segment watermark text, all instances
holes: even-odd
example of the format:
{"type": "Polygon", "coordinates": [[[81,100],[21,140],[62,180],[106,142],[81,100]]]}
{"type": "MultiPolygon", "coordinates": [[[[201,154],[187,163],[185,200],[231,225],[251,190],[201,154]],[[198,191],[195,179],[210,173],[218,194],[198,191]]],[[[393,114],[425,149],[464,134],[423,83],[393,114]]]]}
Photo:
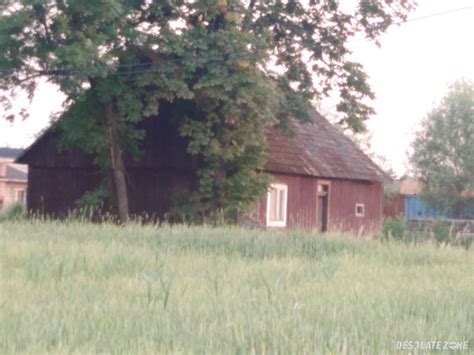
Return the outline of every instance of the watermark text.
{"type": "Polygon", "coordinates": [[[469,341],[460,341],[438,340],[415,341],[409,340],[404,340],[402,341],[396,341],[395,346],[397,350],[454,350],[452,351],[469,350],[469,341]]]}

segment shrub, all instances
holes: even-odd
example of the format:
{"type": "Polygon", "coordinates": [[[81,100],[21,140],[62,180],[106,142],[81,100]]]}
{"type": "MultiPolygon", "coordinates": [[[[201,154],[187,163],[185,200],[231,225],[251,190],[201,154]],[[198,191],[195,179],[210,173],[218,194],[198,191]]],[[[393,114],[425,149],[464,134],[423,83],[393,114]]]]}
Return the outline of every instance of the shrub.
{"type": "Polygon", "coordinates": [[[403,238],[405,231],[405,224],[404,219],[401,215],[397,217],[393,218],[387,218],[384,220],[383,229],[383,233],[385,238],[392,238],[400,240],[403,238]]]}
{"type": "Polygon", "coordinates": [[[24,205],[19,203],[17,203],[8,207],[4,213],[0,214],[0,223],[1,221],[14,220],[18,220],[24,218],[26,215],[26,209],[24,205]]]}
{"type": "Polygon", "coordinates": [[[82,197],[75,201],[76,206],[80,209],[87,208],[94,208],[92,209],[99,208],[104,202],[108,196],[107,190],[101,186],[95,190],[91,191],[85,193],[82,197]]]}
{"type": "Polygon", "coordinates": [[[75,201],[75,204],[77,208],[73,213],[74,217],[78,217],[82,219],[91,220],[97,215],[105,211],[105,207],[108,197],[108,193],[106,187],[100,186],[95,190],[86,192],[82,197],[75,201]]]}
{"type": "Polygon", "coordinates": [[[432,230],[437,243],[439,244],[444,243],[449,243],[450,239],[450,228],[449,224],[441,220],[439,220],[434,223],[433,228],[432,230]]]}

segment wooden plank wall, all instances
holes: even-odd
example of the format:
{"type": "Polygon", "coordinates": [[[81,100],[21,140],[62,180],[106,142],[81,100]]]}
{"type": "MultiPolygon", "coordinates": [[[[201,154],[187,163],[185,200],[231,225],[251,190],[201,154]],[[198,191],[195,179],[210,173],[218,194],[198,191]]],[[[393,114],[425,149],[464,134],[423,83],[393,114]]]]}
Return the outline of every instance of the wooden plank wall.
{"type": "MultiPolygon", "coordinates": [[[[27,196],[29,210],[57,217],[63,217],[76,207],[75,202],[88,191],[93,191],[102,182],[102,177],[97,170],[76,168],[52,168],[30,167],[28,192],[27,196]]],[[[380,230],[382,218],[382,188],[380,183],[370,183],[334,179],[330,181],[328,231],[365,235],[375,233],[380,230]],[[355,203],[365,203],[365,217],[355,217],[355,203]]],[[[130,169],[127,175],[131,214],[146,214],[150,217],[154,217],[163,220],[171,207],[176,193],[196,186],[196,178],[193,173],[176,171],[163,171],[152,169],[130,169]]],[[[275,181],[288,185],[287,228],[317,229],[317,189],[318,179],[305,176],[275,175],[275,181]]],[[[257,216],[262,225],[266,225],[266,197],[258,201],[257,216]]]]}
{"type": "Polygon", "coordinates": [[[29,211],[33,213],[45,214],[54,217],[65,217],[69,211],[75,208],[75,201],[83,196],[86,192],[95,190],[99,185],[102,179],[98,171],[92,169],[39,167],[29,166],[28,181],[27,204],[29,211]]]}
{"type": "Polygon", "coordinates": [[[180,192],[193,190],[197,183],[195,172],[190,172],[174,170],[138,169],[130,169],[127,173],[130,210],[132,214],[146,215],[150,218],[163,220],[168,218],[168,213],[173,205],[176,197],[180,192]]]}
{"type": "MultiPolygon", "coordinates": [[[[334,179],[319,179],[311,177],[275,174],[274,181],[288,185],[287,228],[302,228],[308,230],[317,229],[317,189],[318,181],[330,181],[329,204],[328,232],[336,232],[349,233],[359,235],[377,234],[381,229],[382,217],[382,206],[383,192],[381,183],[334,179]],[[356,217],[355,212],[355,203],[363,203],[365,207],[365,217],[356,217]]],[[[255,216],[262,225],[266,225],[266,205],[267,201],[265,197],[258,202],[255,216]]]]}
{"type": "Polygon", "coordinates": [[[329,224],[329,231],[348,233],[359,235],[375,234],[381,230],[383,206],[383,188],[381,183],[371,182],[364,182],[349,180],[331,180],[331,188],[329,200],[330,209],[329,224]],[[363,203],[365,207],[365,213],[364,217],[357,217],[355,214],[355,207],[356,203],[363,203]]]}
{"type": "Polygon", "coordinates": [[[404,216],[405,214],[405,196],[403,195],[397,195],[393,197],[384,201],[383,213],[385,217],[389,217],[393,218],[398,216],[400,215],[404,216]]]}
{"type": "MultiPolygon", "coordinates": [[[[83,168],[48,168],[31,167],[29,171],[28,200],[28,209],[32,212],[61,218],[66,216],[69,212],[77,207],[75,202],[87,192],[95,190],[101,183],[103,178],[98,170],[83,168]]],[[[130,214],[145,214],[149,217],[163,219],[172,206],[174,197],[177,192],[193,188],[196,182],[194,173],[174,171],[162,171],[151,169],[128,169],[127,174],[127,181],[129,197],[130,214]]]]}

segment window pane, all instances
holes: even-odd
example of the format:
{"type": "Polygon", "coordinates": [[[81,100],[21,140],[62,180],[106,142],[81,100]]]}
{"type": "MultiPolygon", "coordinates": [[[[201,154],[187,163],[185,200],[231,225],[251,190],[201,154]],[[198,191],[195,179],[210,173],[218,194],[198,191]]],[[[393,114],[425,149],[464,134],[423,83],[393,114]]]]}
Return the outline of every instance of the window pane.
{"type": "Polygon", "coordinates": [[[25,203],[26,198],[25,197],[25,190],[17,190],[16,197],[16,202],[23,203],[25,203]]]}
{"type": "Polygon", "coordinates": [[[272,186],[269,190],[268,194],[267,207],[267,218],[268,222],[272,222],[279,226],[284,226],[286,218],[285,217],[286,213],[287,197],[287,193],[286,188],[278,186],[272,186]]]}
{"type": "Polygon", "coordinates": [[[284,220],[284,214],[286,203],[286,201],[285,190],[281,189],[283,190],[280,190],[280,200],[279,217],[278,215],[279,219],[278,220],[283,222],[284,220]]]}
{"type": "Polygon", "coordinates": [[[276,206],[277,200],[276,195],[277,197],[277,192],[275,189],[271,189],[269,193],[270,194],[269,203],[269,207],[268,205],[269,211],[269,217],[270,221],[275,221],[276,217],[276,206]]]}

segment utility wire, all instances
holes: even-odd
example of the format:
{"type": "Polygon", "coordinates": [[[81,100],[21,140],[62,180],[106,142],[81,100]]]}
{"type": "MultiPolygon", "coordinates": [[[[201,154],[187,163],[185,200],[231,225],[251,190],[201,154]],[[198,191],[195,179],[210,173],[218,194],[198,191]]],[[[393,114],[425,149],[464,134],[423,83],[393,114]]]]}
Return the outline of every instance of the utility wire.
{"type": "MultiPolygon", "coordinates": [[[[137,68],[144,68],[140,70],[118,71],[107,74],[110,75],[117,75],[122,76],[134,74],[138,74],[148,72],[156,72],[162,70],[159,68],[151,68],[149,67],[161,65],[165,63],[175,63],[202,60],[214,60],[218,62],[223,62],[228,61],[232,58],[223,59],[220,54],[213,56],[194,56],[188,57],[163,59],[158,62],[149,61],[147,62],[124,64],[116,64],[112,66],[115,68],[128,68],[132,69],[137,68]]],[[[79,75],[84,74],[84,71],[72,69],[61,68],[57,69],[38,70],[34,69],[23,71],[26,74],[30,74],[32,75],[45,73],[44,76],[53,75],[79,75]]],[[[423,20],[448,14],[472,9],[472,6],[467,6],[465,7],[459,8],[431,14],[394,23],[396,25],[423,20]]],[[[7,75],[15,72],[15,69],[0,69],[0,76],[7,75]]],[[[236,52],[233,59],[242,59],[237,56],[249,53],[246,50],[245,52],[236,52]]],[[[366,37],[347,41],[349,43],[368,39],[366,37]]],[[[107,69],[107,66],[103,66],[102,69],[107,69]]],[[[89,66],[89,70],[93,68],[89,66]]]]}
{"type": "MultiPolygon", "coordinates": [[[[420,21],[418,20],[423,20],[444,15],[462,11],[467,10],[473,9],[473,7],[471,6],[467,6],[465,7],[459,8],[445,11],[436,13],[430,14],[423,16],[393,23],[393,25],[398,25],[406,23],[420,21]]],[[[362,37],[347,42],[356,42],[368,39],[366,37],[362,37]]]]}
{"type": "MultiPolygon", "coordinates": [[[[194,56],[180,58],[166,59],[161,59],[157,62],[151,61],[138,63],[107,65],[84,68],[83,70],[60,68],[55,68],[43,70],[34,69],[22,71],[27,74],[40,74],[44,72],[49,73],[52,75],[61,75],[74,74],[79,75],[84,73],[84,69],[88,69],[99,68],[103,69],[112,68],[127,68],[132,69],[137,67],[141,68],[145,67],[145,72],[151,70],[147,67],[156,66],[170,63],[174,63],[205,60],[220,62],[224,62],[237,59],[242,59],[244,54],[248,56],[249,52],[247,51],[242,51],[228,54],[229,58],[222,58],[222,54],[194,56]]],[[[142,72],[141,70],[137,71],[126,71],[109,73],[109,75],[124,75],[128,73],[142,72]]],[[[0,75],[7,74],[15,72],[15,69],[9,69],[1,70],[0,68],[0,75]]]]}
{"type": "Polygon", "coordinates": [[[409,22],[413,22],[415,21],[422,20],[430,18],[444,15],[456,12],[472,9],[474,7],[470,6],[468,6],[464,7],[455,9],[449,10],[442,12],[430,14],[423,16],[411,19],[407,19],[407,20],[396,23],[394,24],[401,24],[409,22]]]}

